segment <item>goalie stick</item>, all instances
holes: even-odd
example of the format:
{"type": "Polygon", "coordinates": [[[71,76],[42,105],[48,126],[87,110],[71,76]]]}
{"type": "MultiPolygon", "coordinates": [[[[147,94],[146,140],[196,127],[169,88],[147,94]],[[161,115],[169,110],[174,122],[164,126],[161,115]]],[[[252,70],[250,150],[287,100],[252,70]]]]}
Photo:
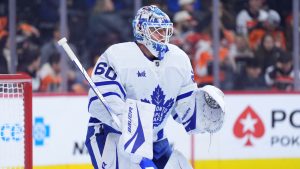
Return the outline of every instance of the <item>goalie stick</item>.
{"type": "Polygon", "coordinates": [[[95,93],[106,109],[110,115],[111,115],[115,122],[118,128],[121,130],[120,122],[118,118],[115,114],[112,113],[113,111],[106,101],[101,93],[87,73],[83,66],[82,66],[80,62],[70,47],[67,42],[67,39],[64,37],[58,41],[58,44],[63,47],[63,48],[69,57],[77,67],[83,75],[88,82],[90,86],[95,93]]]}

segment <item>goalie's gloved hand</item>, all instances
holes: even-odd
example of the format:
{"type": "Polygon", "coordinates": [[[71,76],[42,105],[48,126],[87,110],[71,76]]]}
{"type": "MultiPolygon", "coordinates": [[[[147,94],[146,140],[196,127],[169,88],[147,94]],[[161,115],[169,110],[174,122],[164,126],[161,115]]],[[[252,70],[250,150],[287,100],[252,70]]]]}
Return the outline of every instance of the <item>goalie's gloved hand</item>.
{"type": "Polygon", "coordinates": [[[209,105],[215,108],[219,108],[216,105],[217,103],[220,108],[221,108],[224,113],[225,111],[225,106],[224,97],[224,93],[218,88],[214,86],[210,85],[207,85],[201,88],[199,88],[199,90],[203,91],[208,94],[209,97],[206,96],[205,99],[209,105]]]}
{"type": "Polygon", "coordinates": [[[197,98],[203,99],[196,103],[200,110],[201,108],[202,113],[200,113],[201,125],[206,132],[213,133],[219,131],[223,124],[225,112],[224,94],[221,90],[214,86],[208,85],[206,85],[198,90],[197,95],[201,95],[195,98],[197,98]]]}

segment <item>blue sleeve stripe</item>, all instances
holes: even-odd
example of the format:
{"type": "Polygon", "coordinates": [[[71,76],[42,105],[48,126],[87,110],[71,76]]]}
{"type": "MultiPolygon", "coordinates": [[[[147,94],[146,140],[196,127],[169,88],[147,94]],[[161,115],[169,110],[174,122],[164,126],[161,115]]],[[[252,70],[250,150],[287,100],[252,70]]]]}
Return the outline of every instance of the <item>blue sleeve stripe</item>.
{"type": "Polygon", "coordinates": [[[125,99],[126,95],[125,91],[120,83],[116,81],[103,81],[101,82],[96,82],[95,85],[97,86],[112,85],[117,85],[122,93],[125,99]]]}
{"type": "MultiPolygon", "coordinates": [[[[106,92],[108,93],[104,93],[103,96],[104,97],[110,96],[113,95],[118,96],[120,99],[121,97],[118,93],[112,92],[106,92]]],[[[88,111],[92,102],[98,99],[98,97],[96,96],[92,97],[91,97],[88,104],[88,111]]]]}
{"type": "Polygon", "coordinates": [[[176,101],[178,101],[187,97],[191,96],[193,92],[194,91],[190,91],[190,92],[185,93],[178,96],[177,95],[176,101]]]}
{"type": "Polygon", "coordinates": [[[192,130],[196,129],[196,120],[197,116],[196,118],[197,114],[196,116],[197,111],[196,102],[195,104],[194,110],[193,114],[190,119],[185,122],[181,123],[185,126],[185,130],[188,132],[192,130]]]}
{"type": "Polygon", "coordinates": [[[106,92],[108,93],[104,93],[103,96],[103,97],[112,96],[110,95],[115,95],[122,99],[120,95],[118,93],[114,92],[106,92]]]}

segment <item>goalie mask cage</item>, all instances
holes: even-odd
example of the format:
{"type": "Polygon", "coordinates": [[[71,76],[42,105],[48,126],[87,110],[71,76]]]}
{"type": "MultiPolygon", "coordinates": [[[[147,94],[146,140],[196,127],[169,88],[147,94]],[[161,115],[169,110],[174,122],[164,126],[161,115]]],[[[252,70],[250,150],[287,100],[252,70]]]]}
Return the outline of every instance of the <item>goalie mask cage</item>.
{"type": "Polygon", "coordinates": [[[31,77],[25,75],[7,74],[0,74],[0,169],[10,169],[12,168],[17,169],[21,168],[28,169],[32,169],[32,90],[31,77]]]}

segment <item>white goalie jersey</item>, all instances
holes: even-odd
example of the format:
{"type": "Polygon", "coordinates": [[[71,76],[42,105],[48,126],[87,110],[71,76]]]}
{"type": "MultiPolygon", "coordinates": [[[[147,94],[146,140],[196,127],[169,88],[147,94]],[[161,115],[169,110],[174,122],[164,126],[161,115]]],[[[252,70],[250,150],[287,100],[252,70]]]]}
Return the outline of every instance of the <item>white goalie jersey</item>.
{"type": "MultiPolygon", "coordinates": [[[[169,50],[166,54],[164,60],[151,61],[143,54],[135,42],[127,42],[114,45],[107,49],[104,54],[100,57],[92,73],[92,79],[103,95],[115,113],[121,114],[124,110],[124,102],[126,98],[138,100],[156,105],[156,107],[153,119],[154,139],[157,140],[164,138],[163,129],[169,116],[170,116],[172,111],[175,118],[177,116],[173,111],[177,101],[189,97],[197,87],[193,80],[193,73],[189,58],[181,49],[173,45],[168,45],[169,50]]],[[[112,124],[112,119],[100,102],[92,90],[89,90],[89,100],[88,109],[92,116],[109,125],[112,124]]]]}

